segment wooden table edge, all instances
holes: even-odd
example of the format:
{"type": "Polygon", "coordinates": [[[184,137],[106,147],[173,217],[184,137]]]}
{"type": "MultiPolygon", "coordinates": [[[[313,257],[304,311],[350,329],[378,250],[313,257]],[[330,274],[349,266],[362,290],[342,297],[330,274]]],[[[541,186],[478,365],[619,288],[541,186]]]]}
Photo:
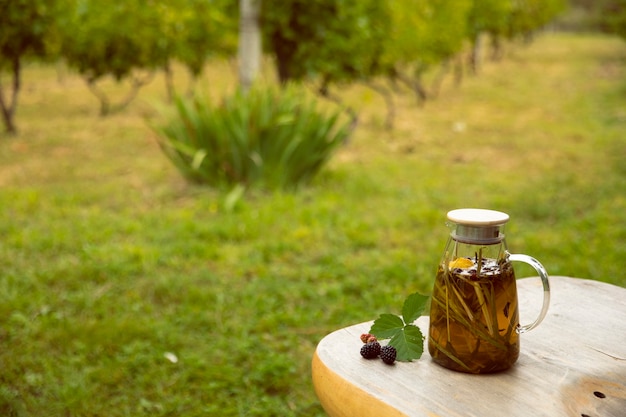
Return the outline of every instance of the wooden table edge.
{"type": "Polygon", "coordinates": [[[339,417],[348,417],[352,416],[369,417],[408,417],[408,416],[376,397],[362,390],[356,390],[350,382],[343,378],[326,366],[320,358],[316,349],[313,356],[312,363],[312,378],[315,392],[322,406],[328,415],[339,417]]]}

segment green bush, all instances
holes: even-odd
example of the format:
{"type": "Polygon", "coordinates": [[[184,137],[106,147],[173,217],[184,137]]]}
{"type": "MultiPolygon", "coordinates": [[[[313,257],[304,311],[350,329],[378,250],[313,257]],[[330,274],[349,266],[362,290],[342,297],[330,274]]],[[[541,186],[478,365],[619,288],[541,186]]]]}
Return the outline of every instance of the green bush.
{"type": "Polygon", "coordinates": [[[281,89],[268,87],[256,87],[245,93],[239,91],[215,105],[205,97],[198,96],[190,99],[177,97],[173,114],[167,116],[164,123],[155,127],[159,135],[159,142],[164,152],[186,178],[194,182],[213,186],[254,185],[272,189],[293,189],[310,181],[320,170],[340,144],[345,141],[350,132],[349,122],[343,120],[340,110],[320,111],[315,99],[307,97],[302,90],[291,85],[281,89]]]}

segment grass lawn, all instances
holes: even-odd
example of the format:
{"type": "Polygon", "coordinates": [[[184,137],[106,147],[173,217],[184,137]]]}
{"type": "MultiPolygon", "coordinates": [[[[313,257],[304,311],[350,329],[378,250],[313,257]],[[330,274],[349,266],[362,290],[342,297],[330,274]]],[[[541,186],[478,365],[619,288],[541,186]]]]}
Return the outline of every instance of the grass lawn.
{"type": "MultiPolygon", "coordinates": [[[[551,274],[585,277],[626,287],[626,44],[619,39],[588,35],[544,34],[529,46],[510,46],[502,62],[486,62],[479,76],[466,78],[459,88],[446,81],[439,97],[420,108],[407,90],[396,95],[397,114],[395,130],[384,130],[384,102],[371,90],[356,86],[342,86],[341,95],[361,113],[361,124],[353,137],[311,186],[296,193],[250,192],[231,209],[222,192],[187,184],[163,155],[145,118],[166,95],[161,77],[152,82],[126,112],[106,118],[98,117],[98,104],[79,77],[55,67],[26,67],[17,121],[21,136],[0,138],[0,416],[324,416],[310,383],[310,359],[318,341],[331,330],[400,310],[403,299],[413,291],[429,292],[446,239],[445,214],[450,208],[483,207],[509,212],[508,239],[510,251],[530,254],[541,260],[551,274]]],[[[232,88],[231,63],[214,63],[198,87],[217,95],[232,88]]],[[[520,268],[518,277],[532,273],[520,268]]]]}

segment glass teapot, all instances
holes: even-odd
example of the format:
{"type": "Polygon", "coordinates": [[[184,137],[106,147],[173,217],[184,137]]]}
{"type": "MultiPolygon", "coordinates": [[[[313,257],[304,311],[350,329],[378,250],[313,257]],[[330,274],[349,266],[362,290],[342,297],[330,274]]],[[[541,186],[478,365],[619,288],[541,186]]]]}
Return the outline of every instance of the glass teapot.
{"type": "Polygon", "coordinates": [[[441,262],[438,267],[431,300],[428,348],[433,360],[440,365],[453,370],[470,373],[490,373],[508,369],[518,359],[520,346],[519,335],[536,327],[544,318],[549,305],[549,279],[545,268],[531,256],[508,253],[503,229],[510,216],[502,212],[480,209],[459,209],[448,212],[447,216],[451,232],[441,262]],[[520,326],[516,284],[512,261],[520,261],[531,265],[541,277],[544,291],[542,309],[534,322],[524,326],[520,326]]]}

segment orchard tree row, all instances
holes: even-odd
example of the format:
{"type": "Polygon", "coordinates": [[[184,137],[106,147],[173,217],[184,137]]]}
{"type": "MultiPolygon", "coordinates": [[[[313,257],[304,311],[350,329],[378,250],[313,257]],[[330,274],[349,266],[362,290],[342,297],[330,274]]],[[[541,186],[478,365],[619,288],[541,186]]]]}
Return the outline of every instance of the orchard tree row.
{"type": "MultiPolygon", "coordinates": [[[[358,81],[367,82],[382,76],[407,84],[424,100],[428,94],[421,81],[423,73],[434,65],[446,64],[465,50],[477,51],[485,34],[496,49],[502,40],[525,37],[547,24],[566,6],[564,0],[252,0],[257,1],[264,53],[274,56],[277,76],[281,83],[306,80],[316,82],[320,93],[328,95],[333,83],[358,81]]],[[[172,62],[180,62],[195,77],[200,77],[208,59],[213,56],[234,57],[237,51],[239,23],[239,6],[232,0],[127,0],[117,1],[95,0],[0,0],[0,104],[5,130],[16,132],[15,118],[23,64],[29,60],[52,61],[62,60],[85,79],[87,86],[100,100],[103,116],[123,107],[156,72],[161,72],[171,81],[172,62]],[[107,76],[120,80],[130,80],[132,87],[128,99],[121,103],[110,103],[105,92],[98,88],[98,81],[107,76]]],[[[169,91],[173,95],[173,85],[169,82],[169,91]]]]}
{"type": "Polygon", "coordinates": [[[626,40],[626,0],[571,0],[572,6],[582,9],[587,17],[586,26],[592,29],[598,30],[609,33],[615,34],[626,40]]]}

